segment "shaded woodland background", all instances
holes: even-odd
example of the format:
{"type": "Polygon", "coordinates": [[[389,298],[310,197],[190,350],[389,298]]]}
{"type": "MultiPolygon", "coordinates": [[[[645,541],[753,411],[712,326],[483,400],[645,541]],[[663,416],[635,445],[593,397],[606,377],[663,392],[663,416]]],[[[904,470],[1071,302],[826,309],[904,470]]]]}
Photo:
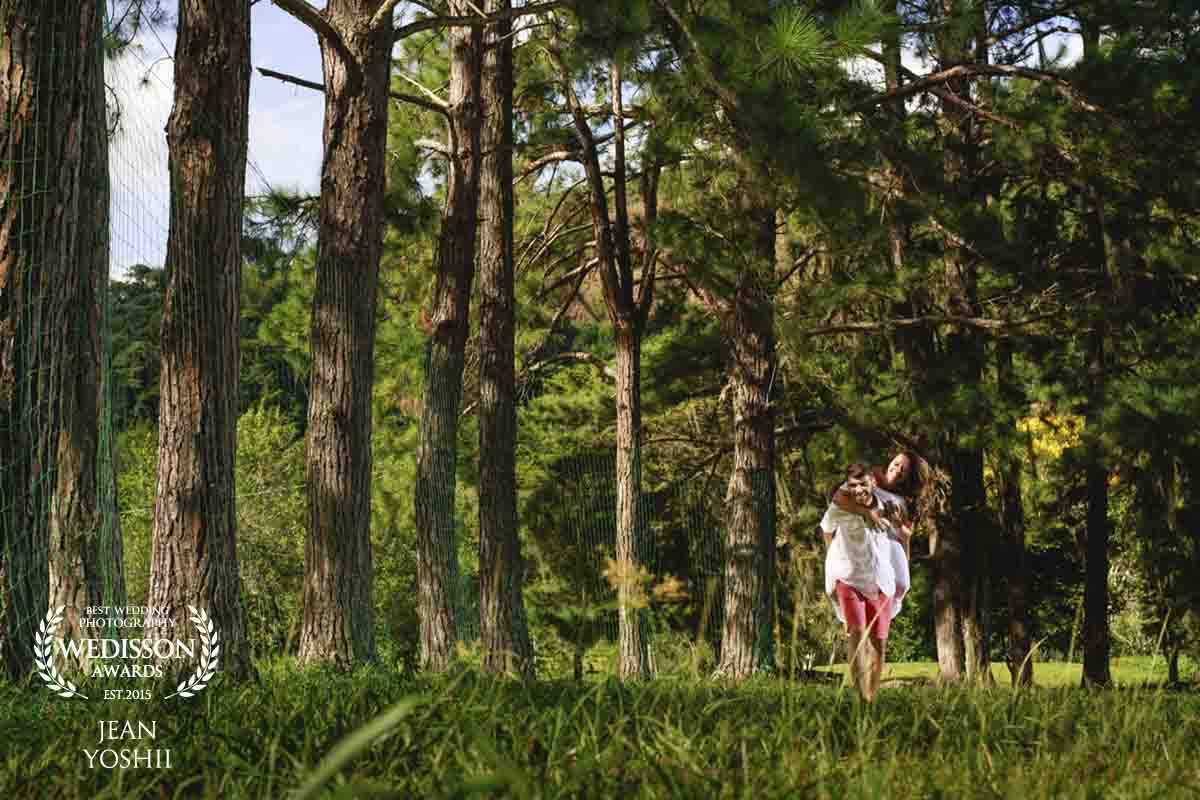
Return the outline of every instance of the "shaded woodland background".
{"type": "MultiPolygon", "coordinates": [[[[1163,653],[1177,680],[1179,655],[1200,648],[1200,453],[1196,351],[1200,164],[1196,146],[1200,10],[1190,2],[798,2],[641,0],[541,3],[513,12],[506,0],[425,4],[331,0],[322,12],[299,0],[275,3],[310,26],[325,45],[326,149],[321,196],[244,196],[248,5],[184,0],[177,18],[127,4],[92,31],[91,81],[133,34],[127,25],[179,25],[175,111],[171,123],[172,205],[167,263],[138,265],[74,308],[94,308],[111,332],[86,350],[54,332],[42,364],[73,350],[96,353],[90,385],[109,401],[4,429],[6,666],[21,675],[30,631],[57,595],[38,588],[46,575],[77,575],[84,595],[103,573],[110,599],[214,608],[236,674],[279,652],[348,666],[374,658],[407,669],[441,670],[464,658],[495,672],[637,678],[694,665],[735,679],[766,670],[792,674],[828,660],[839,639],[822,588],[823,552],[814,528],[844,464],[912,450],[924,460],[923,513],[913,589],[888,650],[892,660],[938,660],[942,678],[990,681],[989,662],[1009,661],[1015,682],[1037,660],[1083,660],[1085,683],[1108,684],[1111,657],[1163,653]],[[31,436],[69,482],[73,462],[55,442],[110,419],[120,549],[106,555],[56,544],[62,490],[22,495],[33,468],[11,457],[31,436]],[[183,581],[152,555],[170,551],[216,581],[183,581]],[[229,65],[224,82],[197,66],[214,57],[229,65]],[[1060,52],[1064,34],[1083,45],[1075,61],[1060,52]]],[[[0,395],[10,420],[30,420],[65,384],[0,395]]],[[[39,325],[13,310],[15,267],[0,282],[0,323],[35,341],[39,325]]],[[[47,263],[77,264],[101,284],[108,260],[56,256],[12,237],[47,263]]],[[[49,219],[5,201],[0,210],[30,231],[49,219]]],[[[0,387],[20,385],[31,365],[8,357],[0,387]]],[[[82,181],[75,191],[101,204],[110,187],[82,181]]],[[[11,113],[4,146],[24,143],[11,113]]]]}

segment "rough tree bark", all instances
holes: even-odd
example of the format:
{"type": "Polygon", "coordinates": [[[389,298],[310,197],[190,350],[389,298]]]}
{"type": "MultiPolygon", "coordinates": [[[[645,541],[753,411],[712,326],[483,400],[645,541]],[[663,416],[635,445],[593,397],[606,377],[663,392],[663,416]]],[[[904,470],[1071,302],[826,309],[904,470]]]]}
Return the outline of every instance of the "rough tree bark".
{"type": "Polygon", "coordinates": [[[962,605],[962,628],[966,677],[970,680],[987,685],[995,683],[991,672],[986,621],[990,606],[990,557],[993,525],[989,524],[984,483],[983,451],[973,447],[958,449],[955,454],[955,500],[959,504],[957,516],[961,532],[963,588],[965,593],[962,605]]]}
{"type": "MultiPolygon", "coordinates": [[[[523,568],[518,531],[515,453],[517,430],[515,391],[515,319],[513,231],[514,209],[513,180],[513,57],[510,18],[488,26],[483,43],[481,161],[479,209],[480,231],[480,390],[479,413],[480,439],[479,532],[481,637],[484,649],[484,669],[495,674],[534,675],[534,661],[523,599],[523,568]]],[[[486,0],[482,9],[489,14],[511,10],[511,0],[486,0]]]]}
{"type": "MultiPolygon", "coordinates": [[[[448,34],[450,49],[450,74],[448,118],[449,166],[442,225],[435,261],[436,283],[426,355],[425,381],[414,496],[418,547],[418,607],[420,622],[420,662],[424,668],[438,672],[449,667],[454,657],[457,638],[456,613],[459,576],[455,514],[457,442],[466,343],[469,332],[469,305],[475,266],[481,129],[481,28],[454,27],[448,34]]],[[[473,14],[466,0],[452,0],[449,5],[451,15],[473,14]]]]}
{"type": "Polygon", "coordinates": [[[170,154],[171,208],[165,269],[167,282],[161,328],[160,423],[149,604],[165,613],[175,625],[148,626],[147,635],[174,638],[191,629],[188,605],[207,611],[220,634],[223,671],[240,680],[253,675],[237,560],[235,466],[240,345],[239,332],[242,218],[247,150],[250,55],[250,5],[248,0],[181,0],[175,58],[175,102],[166,130],[170,154]]]}
{"type": "MultiPolygon", "coordinates": [[[[922,492],[928,499],[921,509],[921,526],[930,543],[930,565],[933,578],[935,638],[940,680],[958,681],[964,674],[964,597],[962,531],[964,523],[956,508],[954,494],[957,485],[961,493],[962,482],[952,464],[953,454],[943,429],[925,429],[923,437],[932,447],[930,455],[937,464],[930,469],[931,484],[922,492]]],[[[916,409],[931,408],[950,382],[938,373],[945,363],[934,331],[929,328],[915,327],[896,333],[896,341],[905,358],[906,369],[911,377],[905,400],[916,409]]],[[[889,220],[889,250],[894,273],[899,277],[903,270],[909,232],[897,203],[889,220]]],[[[900,88],[902,49],[897,31],[884,40],[885,79],[888,90],[900,88]]],[[[922,287],[908,287],[904,301],[896,308],[897,316],[914,316],[932,312],[932,294],[922,287]]],[[[889,178],[902,199],[909,188],[901,170],[891,169],[889,178]]],[[[962,171],[961,159],[951,153],[944,162],[947,172],[952,175],[962,171]]],[[[906,115],[904,100],[899,98],[892,109],[901,125],[906,115]]],[[[959,263],[956,253],[947,263],[947,273],[953,281],[959,263]]],[[[942,113],[957,114],[957,107],[945,106],[942,113]]],[[[954,117],[951,128],[963,121],[954,117]]],[[[956,89],[964,91],[965,83],[956,89]]]]}
{"type": "Polygon", "coordinates": [[[731,349],[730,382],[734,415],[734,464],[725,499],[727,520],[724,584],[725,609],[718,675],[739,680],[774,668],[775,562],[776,544],[775,415],[771,395],[777,368],[775,344],[773,291],[775,258],[776,210],[760,206],[748,208],[746,217],[753,224],[754,266],[741,270],[733,296],[726,303],[724,319],[731,349]]]}
{"type": "Polygon", "coordinates": [[[613,128],[613,219],[609,217],[608,197],[596,139],[572,85],[572,77],[556,49],[554,55],[562,88],[574,122],[576,138],[587,181],[593,232],[607,312],[613,328],[616,351],[616,527],[615,570],[611,577],[617,583],[619,675],[622,680],[638,680],[651,675],[644,606],[645,532],[641,509],[641,432],[640,355],[645,322],[653,299],[655,276],[655,252],[651,238],[657,207],[658,165],[646,164],[643,170],[642,192],[647,235],[643,250],[642,277],[639,290],[634,274],[628,206],[621,63],[610,64],[610,92],[613,128]]]}
{"type": "Polygon", "coordinates": [[[94,74],[91,65],[102,19],[97,4],[81,0],[47,3],[42,0],[9,0],[0,5],[0,102],[5,116],[0,121],[0,552],[5,562],[4,605],[5,609],[4,666],[11,678],[23,678],[32,667],[35,631],[49,604],[48,560],[52,497],[57,487],[56,467],[61,427],[59,410],[69,342],[80,309],[70,306],[68,286],[77,284],[80,213],[93,207],[82,193],[81,168],[94,74]]]}
{"type": "Polygon", "coordinates": [[[85,638],[78,619],[88,606],[122,606],[125,601],[122,549],[116,503],[111,402],[106,346],[108,318],[107,299],[109,260],[109,184],[108,137],[102,24],[93,25],[87,63],[88,103],[82,154],[77,258],[73,269],[67,274],[62,301],[77,311],[63,332],[64,360],[61,395],[62,428],[59,437],[57,486],[52,510],[49,551],[50,607],[64,607],[64,623],[59,635],[65,640],[85,638]]]}
{"type": "MultiPolygon", "coordinates": [[[[940,429],[925,428],[920,437],[929,443],[929,480],[918,509],[922,531],[928,538],[933,589],[935,639],[940,681],[956,681],[962,677],[964,656],[961,626],[961,554],[958,527],[951,506],[953,479],[946,463],[946,455],[940,429]]],[[[904,400],[916,410],[934,407],[946,383],[938,374],[943,363],[935,331],[928,327],[913,327],[896,333],[896,342],[904,357],[905,369],[910,377],[904,400]]],[[[902,206],[895,202],[889,222],[889,251],[894,272],[898,279],[903,270],[909,231],[901,216],[902,206]]],[[[884,40],[885,79],[888,90],[900,88],[902,50],[899,35],[894,33],[884,40]]],[[[917,316],[932,312],[933,293],[923,286],[907,286],[903,302],[896,309],[898,316],[917,316]]],[[[900,170],[892,169],[890,178],[901,201],[908,190],[900,170]]],[[[893,111],[901,125],[906,115],[905,102],[901,99],[894,104],[893,111]]]]}
{"type": "Polygon", "coordinates": [[[747,154],[759,128],[754,109],[743,106],[740,95],[723,82],[718,65],[698,46],[699,40],[687,17],[668,0],[656,1],[678,29],[677,47],[685,43],[697,76],[729,117],[747,189],[738,195],[745,204],[740,222],[748,227],[743,240],[756,243],[743,272],[720,294],[697,286],[707,305],[720,315],[731,339],[731,386],[734,397],[735,463],[726,495],[727,520],[723,634],[717,674],[735,678],[773,667],[776,496],[773,410],[769,397],[776,366],[774,330],[775,203],[760,194],[761,187],[773,185],[771,176],[753,165],[747,154]]]}
{"type": "Polygon", "coordinates": [[[306,434],[308,515],[299,653],[301,663],[329,662],[343,669],[375,657],[372,554],[370,536],[372,398],[379,267],[383,241],[387,127],[394,3],[386,0],[329,0],[320,11],[304,0],[275,0],[276,4],[315,32],[321,49],[325,102],[316,274],[311,325],[312,368],[306,434]]]}
{"type": "MultiPolygon", "coordinates": [[[[982,567],[986,512],[981,450],[959,443],[973,421],[960,421],[958,425],[940,425],[931,433],[943,496],[930,523],[935,528],[937,547],[933,555],[935,624],[941,680],[974,679],[990,681],[984,624],[986,594],[982,584],[986,577],[982,567]]],[[[984,351],[976,332],[969,329],[951,330],[931,359],[926,360],[924,397],[933,400],[954,387],[977,387],[982,377],[984,351]]],[[[944,185],[958,203],[968,202],[974,189],[973,130],[969,113],[944,99],[940,109],[942,133],[944,185]]],[[[977,310],[976,265],[971,255],[948,235],[944,244],[944,273],[938,292],[941,305],[954,314],[973,316],[977,310]]],[[[949,24],[935,36],[941,69],[968,62],[969,56],[963,29],[949,24]]],[[[959,0],[941,0],[940,13],[945,20],[959,17],[959,0]]],[[[968,81],[948,81],[946,90],[958,96],[970,96],[968,81]]]]}

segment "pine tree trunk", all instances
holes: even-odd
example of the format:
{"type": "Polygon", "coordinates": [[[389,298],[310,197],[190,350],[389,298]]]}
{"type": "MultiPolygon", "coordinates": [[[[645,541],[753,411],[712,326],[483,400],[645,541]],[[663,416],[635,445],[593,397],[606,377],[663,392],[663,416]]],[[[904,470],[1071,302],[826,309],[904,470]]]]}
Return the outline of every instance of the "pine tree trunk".
{"type": "MultiPolygon", "coordinates": [[[[989,679],[984,618],[986,572],[981,567],[986,536],[982,462],[982,453],[976,448],[963,447],[959,442],[974,420],[943,425],[934,432],[939,462],[947,471],[941,513],[936,521],[937,551],[934,557],[935,591],[935,618],[941,679],[954,680],[964,676],[985,681],[989,679]]],[[[943,180],[949,203],[970,203],[974,189],[974,139],[971,116],[956,104],[943,100],[940,110],[943,157],[943,180]]],[[[977,388],[982,376],[983,350],[974,332],[964,329],[949,332],[936,363],[930,362],[924,397],[938,401],[949,389],[977,388]]],[[[953,315],[975,316],[977,302],[974,257],[947,234],[943,246],[944,273],[941,290],[940,304],[953,315]]],[[[950,68],[970,61],[960,26],[949,24],[936,36],[940,68],[950,68]]],[[[940,16],[948,22],[959,18],[959,0],[940,0],[940,16]]],[[[947,90],[961,97],[971,96],[968,80],[947,81],[947,90]]]]}
{"type": "MultiPolygon", "coordinates": [[[[607,294],[609,316],[614,327],[617,365],[616,390],[617,437],[616,448],[617,514],[616,558],[623,576],[618,588],[619,630],[619,675],[623,681],[648,678],[654,672],[649,647],[644,591],[647,529],[642,507],[641,412],[641,350],[648,304],[635,300],[627,190],[626,150],[624,126],[622,63],[615,59],[610,67],[610,94],[614,139],[613,164],[613,198],[614,214],[612,259],[616,280],[610,271],[611,291],[607,294]]],[[[642,278],[652,284],[652,270],[645,268],[642,278]]]]}
{"type": "MultiPolygon", "coordinates": [[[[479,488],[480,628],[484,651],[484,670],[497,674],[518,674],[532,677],[534,662],[523,599],[523,569],[518,531],[515,453],[517,428],[515,397],[513,219],[513,63],[510,19],[489,26],[484,47],[481,85],[483,114],[479,208],[480,230],[480,467],[479,488]]],[[[510,10],[512,0],[487,0],[482,9],[489,14],[510,10]]]]}
{"type": "Polygon", "coordinates": [[[1013,356],[1011,343],[1003,339],[998,345],[998,387],[1001,398],[1006,403],[1000,468],[998,474],[1001,514],[1001,524],[1007,551],[1008,589],[1007,596],[1009,616],[1008,647],[1008,664],[1013,686],[1031,686],[1033,682],[1033,666],[1028,602],[1029,592],[1025,536],[1025,520],[1021,489],[1021,461],[1015,453],[1017,433],[1015,422],[1016,415],[1023,404],[1023,397],[1013,372],[1013,356]]]}
{"type": "MultiPolygon", "coordinates": [[[[1193,568],[1200,568],[1200,453],[1192,449],[1188,449],[1180,460],[1176,475],[1178,504],[1175,511],[1176,530],[1182,532],[1190,546],[1190,557],[1193,568]]],[[[1200,586],[1193,580],[1187,584],[1187,593],[1186,604],[1195,620],[1200,620],[1200,586]]],[[[1195,670],[1193,681],[1196,685],[1200,685],[1200,670],[1195,670]]]]}
{"type": "MultiPolygon", "coordinates": [[[[961,556],[957,522],[950,508],[951,478],[941,466],[932,469],[931,479],[935,484],[927,489],[936,498],[930,511],[922,520],[931,542],[930,562],[933,580],[933,609],[936,649],[939,668],[939,682],[955,682],[963,677],[964,650],[960,614],[962,593],[961,584],[961,556]]],[[[943,461],[939,452],[938,461],[943,461]]]]}
{"type": "MultiPolygon", "coordinates": [[[[424,668],[438,672],[451,666],[457,639],[456,614],[459,579],[455,511],[457,442],[466,343],[469,331],[469,305],[474,269],[480,164],[481,109],[480,105],[482,32],[477,28],[455,27],[449,35],[451,53],[448,130],[451,150],[446,200],[436,259],[436,286],[427,355],[423,406],[415,488],[415,501],[418,548],[418,608],[420,619],[420,661],[424,668]]],[[[465,3],[451,2],[451,13],[471,14],[465,3]]]]}
{"type": "MultiPolygon", "coordinates": [[[[934,486],[927,489],[935,500],[920,523],[930,543],[930,565],[933,579],[935,636],[940,681],[957,681],[963,677],[966,666],[966,637],[973,628],[965,617],[963,559],[960,531],[963,523],[953,507],[954,493],[961,483],[954,468],[945,469],[953,460],[944,430],[930,430],[928,440],[934,443],[936,459],[940,465],[932,471],[934,486]]],[[[946,359],[939,352],[933,330],[916,328],[897,332],[896,337],[912,379],[906,400],[916,408],[929,407],[938,401],[945,388],[937,376],[946,359]]],[[[889,248],[894,274],[899,278],[904,267],[905,248],[910,233],[899,217],[900,209],[895,208],[889,220],[889,248]]],[[[885,78],[888,90],[901,86],[902,50],[898,34],[893,33],[885,41],[885,78]]],[[[912,291],[896,309],[897,316],[908,316],[931,312],[927,293],[912,291]]],[[[902,174],[893,169],[889,178],[901,187],[902,193],[908,190],[902,174]]],[[[907,114],[902,98],[895,103],[894,112],[901,124],[907,114]]],[[[960,169],[958,159],[950,156],[945,163],[949,173],[960,169]]]]}
{"type": "MultiPolygon", "coordinates": [[[[0,6],[0,103],[6,115],[0,124],[0,557],[5,561],[4,605],[5,609],[4,666],[11,678],[25,677],[32,665],[34,634],[49,605],[48,558],[61,429],[60,402],[71,373],[69,333],[86,329],[90,309],[71,306],[71,288],[79,285],[80,216],[93,208],[82,183],[83,150],[94,79],[92,60],[99,37],[100,9],[94,2],[46,2],[42,0],[9,0],[0,6]]],[[[78,399],[69,400],[68,454],[87,445],[79,440],[78,399]]],[[[87,487],[76,488],[71,503],[59,508],[72,513],[87,506],[87,487]]]]}
{"type": "Polygon", "coordinates": [[[308,528],[299,657],[300,663],[331,662],[342,668],[375,658],[372,555],[370,533],[372,458],[372,404],[376,311],[383,236],[388,98],[392,40],[390,25],[372,28],[368,23],[377,4],[372,0],[330,0],[324,13],[344,45],[344,51],[321,39],[325,97],[324,145],[312,329],[312,366],[306,436],[308,509],[308,528]]]}
{"type": "MultiPolygon", "coordinates": [[[[978,446],[963,450],[955,480],[956,494],[964,498],[962,518],[968,523],[962,539],[965,560],[963,568],[967,593],[964,604],[963,627],[967,679],[987,685],[995,684],[990,667],[987,621],[990,610],[990,576],[994,526],[987,505],[987,494],[984,481],[984,453],[978,446]]],[[[965,142],[964,173],[958,182],[968,194],[964,200],[986,206],[991,203],[991,198],[980,186],[982,151],[982,131],[976,120],[968,118],[962,130],[965,142]]],[[[986,349],[977,332],[966,330],[961,332],[963,357],[957,360],[964,373],[958,380],[965,386],[982,388],[986,349]]],[[[976,283],[977,268],[974,257],[957,248],[955,273],[962,276],[961,283],[953,289],[965,298],[964,310],[976,315],[980,313],[976,283]]],[[[973,48],[975,62],[984,66],[990,61],[986,43],[989,30],[988,0],[982,0],[972,7],[976,17],[973,48]]],[[[991,90],[986,78],[979,78],[977,85],[977,94],[990,100],[991,90]]],[[[983,425],[984,414],[976,414],[969,423],[977,430],[983,425]]]]}
{"type": "MultiPolygon", "coordinates": [[[[1108,613],[1109,533],[1108,508],[1108,471],[1098,453],[1094,453],[1086,470],[1086,493],[1087,500],[1085,556],[1085,578],[1082,633],[1083,661],[1082,684],[1107,687],[1111,682],[1109,662],[1110,646],[1108,613]]],[[[1094,437],[1099,424],[1099,405],[1102,395],[1102,379],[1098,377],[1104,370],[1104,350],[1102,335],[1098,334],[1093,337],[1089,368],[1093,379],[1091,407],[1085,418],[1085,429],[1094,437]]]]}
{"type": "MultiPolygon", "coordinates": [[[[1082,629],[1083,660],[1082,681],[1083,686],[1107,686],[1111,684],[1109,623],[1108,619],[1109,523],[1108,469],[1100,437],[1103,407],[1107,399],[1107,310],[1103,300],[1096,310],[1093,328],[1086,342],[1087,404],[1085,411],[1085,436],[1089,441],[1088,465],[1085,471],[1087,505],[1086,520],[1084,610],[1082,629]]],[[[1108,230],[1103,197],[1095,187],[1089,187],[1091,242],[1097,270],[1105,287],[1110,289],[1116,274],[1116,252],[1108,230]]],[[[1084,19],[1082,27],[1083,58],[1086,62],[1094,58],[1099,46],[1100,34],[1098,27],[1084,19]]],[[[1107,292],[1101,297],[1111,299],[1107,292]]]]}
{"type": "Polygon", "coordinates": [[[640,391],[641,333],[635,325],[615,325],[616,350],[616,547],[618,607],[619,677],[623,680],[643,679],[650,676],[644,591],[642,567],[645,557],[643,546],[645,521],[641,512],[641,399],[640,391]]]}
{"type": "Polygon", "coordinates": [[[175,103],[167,126],[171,179],[171,214],[166,254],[166,289],[161,328],[159,452],[149,595],[149,605],[165,611],[175,625],[147,627],[147,635],[169,638],[192,629],[188,605],[206,611],[220,633],[222,670],[240,680],[252,674],[238,566],[235,467],[240,345],[239,334],[242,217],[247,147],[250,48],[250,10],[248,1],[182,0],[175,58],[175,103]]]}
{"type": "MultiPolygon", "coordinates": [[[[774,423],[775,413],[770,399],[776,375],[773,299],[766,287],[773,279],[773,269],[760,274],[749,271],[742,274],[729,311],[728,336],[731,347],[731,381],[734,416],[734,465],[726,496],[727,522],[725,557],[725,612],[718,674],[737,679],[774,668],[774,612],[776,500],[774,423]]],[[[758,263],[774,267],[775,211],[758,209],[753,218],[757,223],[755,250],[758,263]]]]}
{"type": "Polygon", "coordinates": [[[64,640],[84,638],[78,618],[90,606],[119,606],[125,603],[122,550],[116,504],[107,351],[107,294],[109,262],[109,176],[107,119],[102,24],[92,26],[86,73],[90,84],[82,157],[77,260],[65,283],[63,301],[79,313],[69,320],[63,342],[65,352],[61,399],[62,427],[59,438],[57,488],[51,515],[49,563],[51,608],[64,607],[64,624],[58,635],[64,640]]]}
{"type": "MultiPolygon", "coordinates": [[[[623,681],[649,677],[651,668],[640,583],[644,573],[644,521],[641,517],[641,427],[640,356],[643,331],[653,294],[653,257],[643,267],[643,279],[638,296],[633,273],[626,185],[625,139],[623,126],[615,123],[613,130],[613,220],[609,218],[607,193],[596,141],[572,85],[572,79],[558,51],[560,44],[556,39],[551,54],[558,68],[573,119],[589,190],[589,202],[596,251],[608,315],[614,330],[617,366],[616,407],[617,426],[616,465],[617,500],[616,517],[616,568],[610,579],[616,581],[618,594],[619,675],[623,681]]],[[[621,64],[615,60],[610,66],[611,120],[623,120],[621,64]]],[[[656,214],[658,166],[647,165],[644,193],[648,224],[656,214]]],[[[654,250],[647,244],[646,253],[654,250]]]]}
{"type": "Polygon", "coordinates": [[[987,618],[990,607],[990,583],[989,576],[992,526],[987,523],[982,450],[970,449],[961,453],[955,477],[956,494],[963,502],[959,517],[963,522],[962,535],[964,586],[966,590],[963,606],[964,662],[968,680],[988,685],[993,685],[988,644],[987,618]]]}

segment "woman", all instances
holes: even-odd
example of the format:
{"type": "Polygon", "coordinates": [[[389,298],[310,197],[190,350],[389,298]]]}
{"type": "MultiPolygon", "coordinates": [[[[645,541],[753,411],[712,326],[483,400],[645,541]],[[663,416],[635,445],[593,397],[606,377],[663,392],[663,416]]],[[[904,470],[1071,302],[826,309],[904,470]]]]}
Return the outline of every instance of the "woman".
{"type": "Polygon", "coordinates": [[[911,586],[909,563],[911,556],[911,540],[914,522],[915,499],[920,487],[917,456],[909,451],[901,451],[885,466],[872,466],[869,471],[875,485],[873,493],[878,505],[867,506],[859,502],[842,487],[835,491],[831,501],[840,509],[863,516],[876,526],[890,524],[895,533],[889,537],[891,544],[891,559],[896,582],[896,594],[893,600],[893,614],[899,613],[903,597],[911,586]]]}
{"type": "MultiPolygon", "coordinates": [[[[890,621],[901,610],[902,600],[911,586],[909,563],[915,501],[920,489],[919,462],[915,454],[905,451],[896,455],[886,467],[875,466],[868,469],[853,464],[847,474],[847,480],[832,495],[830,509],[820,525],[827,545],[826,570],[826,589],[835,603],[835,611],[848,628],[851,652],[850,665],[852,678],[865,700],[872,700],[881,678],[890,621]],[[881,581],[886,582],[889,590],[886,604],[872,603],[871,593],[856,592],[846,598],[847,588],[839,585],[839,574],[846,571],[845,544],[836,555],[832,543],[839,520],[846,530],[857,530],[856,519],[868,531],[877,531],[873,546],[880,562],[874,568],[881,581]],[[857,615],[860,607],[872,609],[880,624],[866,626],[867,642],[871,645],[868,664],[860,668],[858,656],[863,644],[864,625],[857,615]]],[[[853,542],[853,534],[846,541],[853,542]]]]}
{"type": "Polygon", "coordinates": [[[845,624],[848,637],[848,665],[853,684],[864,701],[872,701],[879,687],[885,655],[885,644],[893,617],[898,609],[894,602],[898,595],[893,549],[897,528],[880,516],[883,507],[870,471],[864,465],[854,464],[847,469],[846,480],[835,493],[845,495],[854,506],[866,509],[868,513],[846,510],[831,501],[820,524],[827,546],[825,565],[825,587],[839,619],[845,624]]]}

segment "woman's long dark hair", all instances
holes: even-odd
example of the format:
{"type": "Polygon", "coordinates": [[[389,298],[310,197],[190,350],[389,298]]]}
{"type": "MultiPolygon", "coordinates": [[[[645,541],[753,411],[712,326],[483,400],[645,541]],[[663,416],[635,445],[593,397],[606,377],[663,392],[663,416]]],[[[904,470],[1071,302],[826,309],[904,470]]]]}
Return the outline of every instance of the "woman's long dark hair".
{"type": "MultiPolygon", "coordinates": [[[[921,495],[930,471],[929,464],[912,450],[902,450],[896,455],[903,455],[908,459],[909,467],[903,479],[895,485],[887,488],[891,492],[904,498],[908,506],[908,513],[914,520],[921,516],[923,505],[921,495]]],[[[880,479],[886,476],[886,466],[879,466],[874,468],[877,479],[882,486],[880,479]]]]}

